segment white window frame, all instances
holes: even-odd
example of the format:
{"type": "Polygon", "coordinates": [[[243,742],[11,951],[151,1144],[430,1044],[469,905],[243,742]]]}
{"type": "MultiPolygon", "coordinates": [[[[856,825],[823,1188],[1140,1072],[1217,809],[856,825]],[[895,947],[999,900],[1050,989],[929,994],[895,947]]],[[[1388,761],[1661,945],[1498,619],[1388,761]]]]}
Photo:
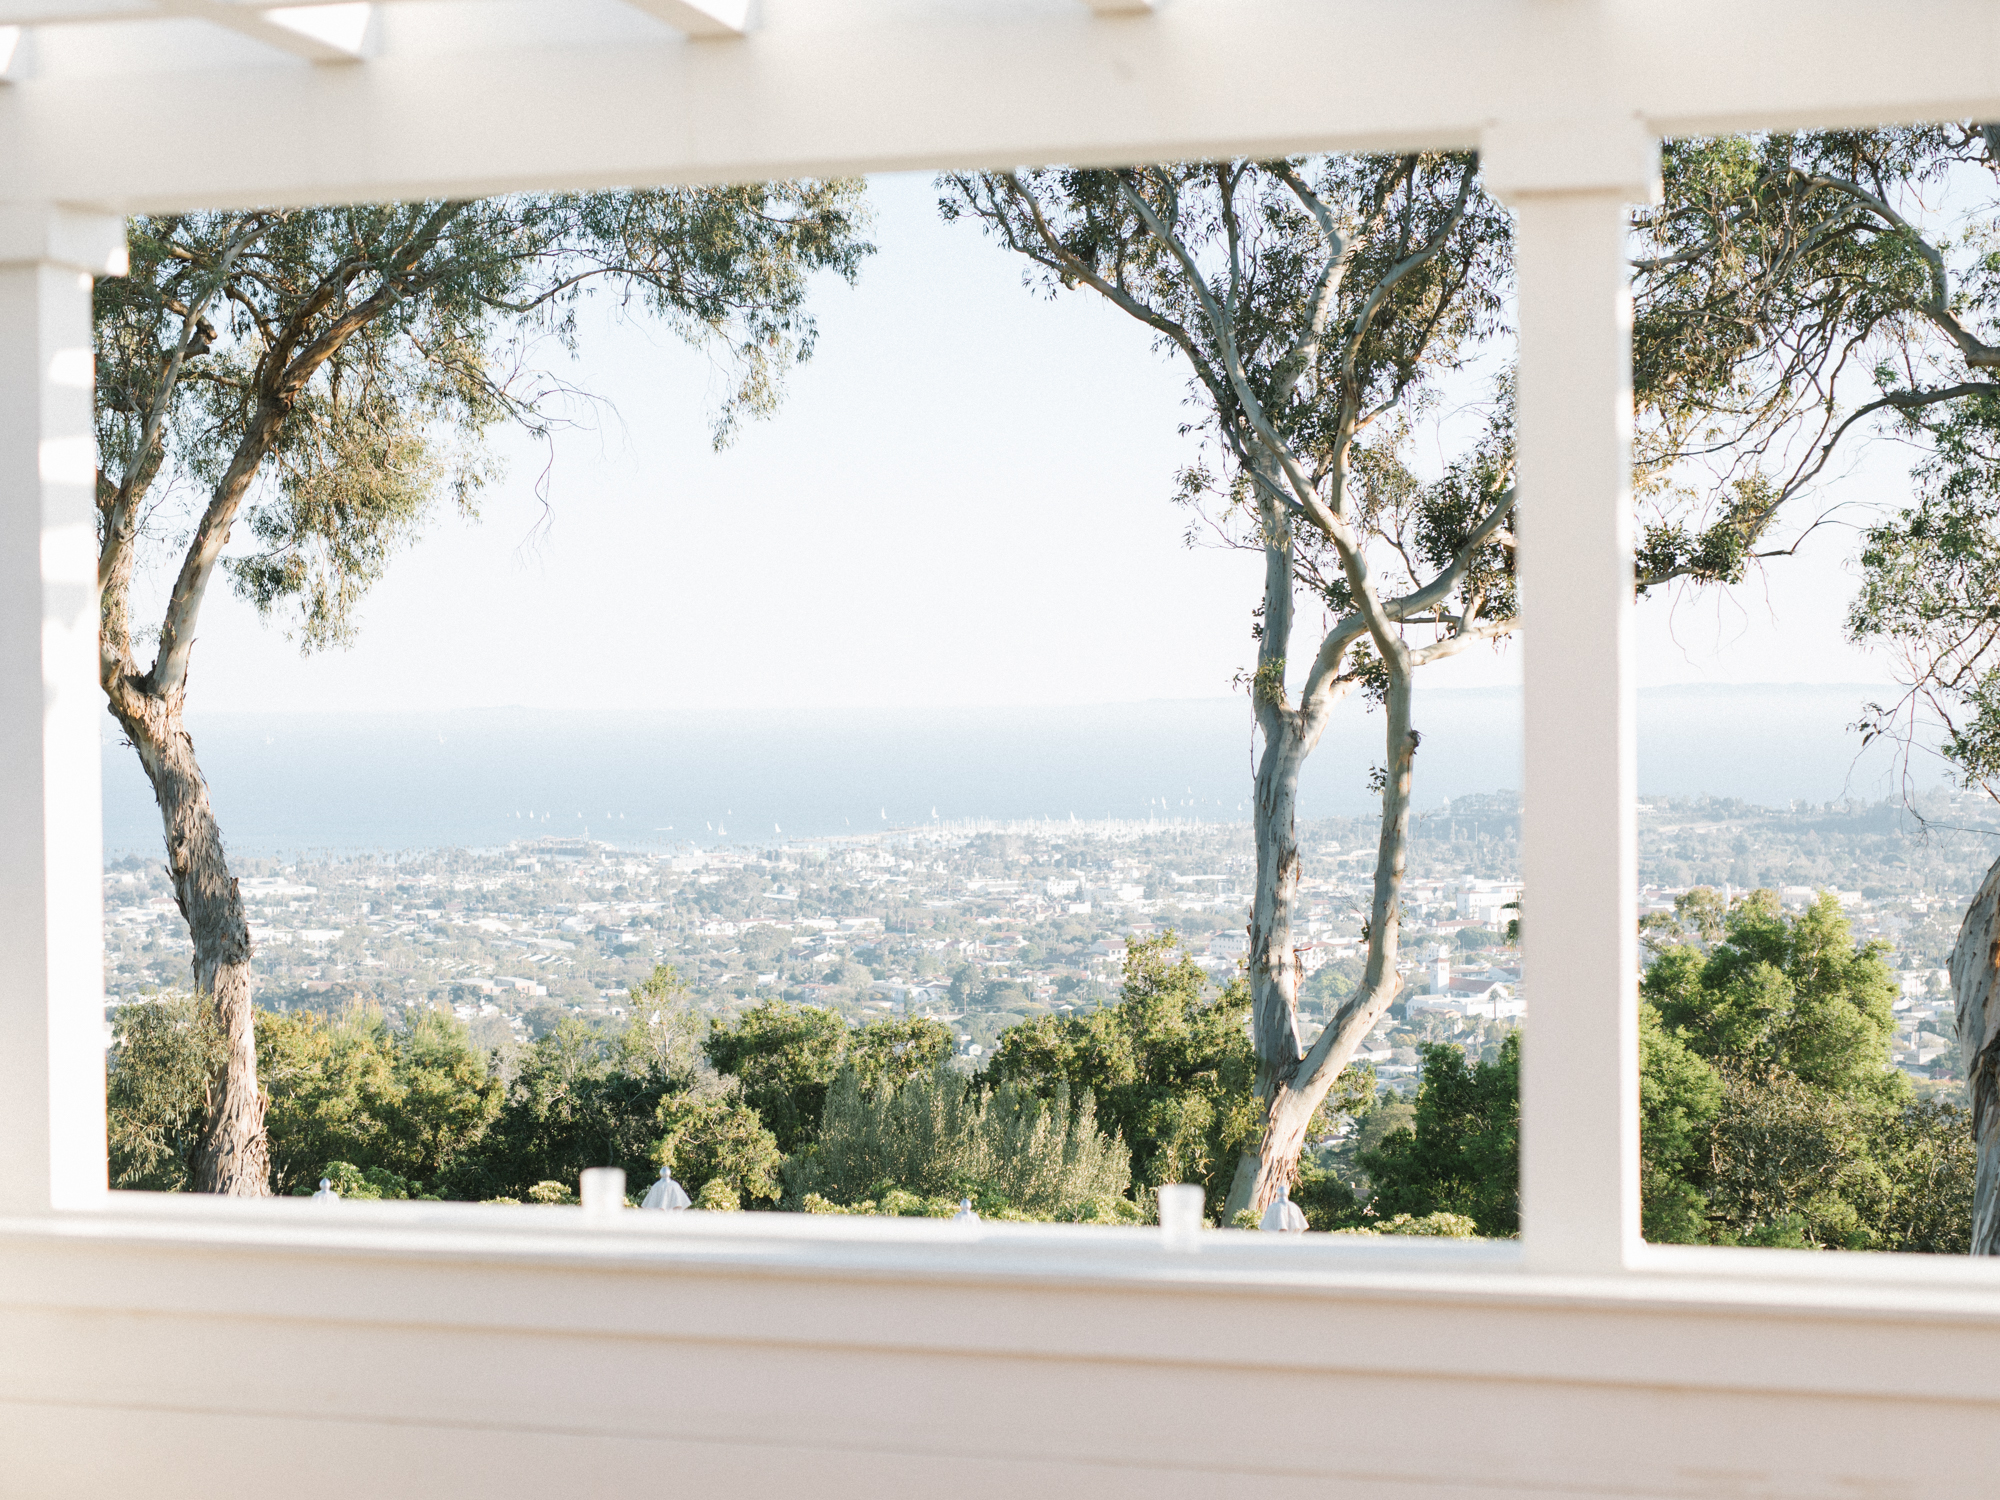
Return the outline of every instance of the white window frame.
{"type": "MultiPolygon", "coordinates": [[[[160,0],[161,21],[76,23],[86,0],[0,1],[0,383],[0,1433],[39,1397],[7,1370],[9,1318],[83,1349],[104,1319],[183,1319],[188,1329],[295,1316],[304,1272],[388,1310],[342,1314],[389,1358],[392,1324],[576,1341],[615,1365],[634,1286],[657,1336],[873,1351],[870,1358],[1021,1357],[1199,1372],[1204,1392],[1278,1364],[1329,1381],[1424,1379],[1478,1389],[1709,1390],[1684,1341],[1696,1329],[1757,1400],[1883,1402],[2000,1392],[2000,1265],[1960,1259],[1646,1247],[1639,1239],[1627,206],[1654,193],[1661,136],[2000,115],[2000,4],[1968,0],[936,0],[609,0],[376,6],[360,28],[206,0],[160,0]],[[840,1221],[778,1215],[636,1216],[590,1225],[574,1210],[202,1200],[107,1192],[102,1061],[102,879],[88,278],[122,270],[124,213],[891,170],[1417,147],[1481,150],[1487,184],[1518,213],[1521,596],[1525,685],[1523,875],[1536,907],[1524,939],[1537,981],[1522,1082],[1522,1239],[1516,1244],[1399,1244],[1216,1236],[1195,1257],[1168,1254],[1147,1231],[840,1221]],[[1390,1334],[1385,1305],[1432,1344],[1353,1353],[1356,1328],[1390,1334]],[[1956,1361],[1949,1379],[1912,1351],[1924,1337],[1956,1361]],[[1229,1355],[1247,1326],[1265,1342],[1229,1355]]],[[[1586,1462],[1587,1432],[1512,1463],[1517,1487],[1627,1471],[1586,1462]]],[[[69,1407],[166,1408],[60,1358],[50,1367],[69,1407]]],[[[1750,1426],[1715,1451],[1782,1451],[1814,1474],[1851,1449],[1750,1426]]],[[[288,1420],[242,1384],[215,1400],[276,1434],[288,1420]]],[[[1448,1489],[1446,1470],[1389,1455],[1377,1477],[1448,1489]]],[[[353,1379],[325,1400],[375,1422],[353,1379]]],[[[1080,1437],[1047,1462],[1098,1462],[1105,1450],[1080,1437]]],[[[1897,1472],[1869,1449],[1838,1474],[1897,1472]]],[[[158,1379],[177,1366],[157,1349],[137,1362],[158,1379]]],[[[560,1446],[554,1437],[519,1460],[529,1474],[560,1446]]]]}

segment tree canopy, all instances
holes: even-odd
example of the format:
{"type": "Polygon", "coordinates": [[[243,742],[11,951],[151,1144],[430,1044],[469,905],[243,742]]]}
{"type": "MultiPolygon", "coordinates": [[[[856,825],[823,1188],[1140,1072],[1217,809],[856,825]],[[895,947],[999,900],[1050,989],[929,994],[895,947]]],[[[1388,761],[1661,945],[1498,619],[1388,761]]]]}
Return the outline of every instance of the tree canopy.
{"type": "Polygon", "coordinates": [[[1878,942],[1857,946],[1837,901],[1826,892],[1796,917],[1785,914],[1771,891],[1752,892],[1725,907],[1711,890],[1680,897],[1672,917],[1649,920],[1646,934],[1656,953],[1642,984],[1642,1186],[1646,1234],[1660,1240],[1964,1251],[1970,1226],[1971,1145],[1963,1110],[1947,1103],[1914,1102],[1907,1077],[1890,1066],[1895,985],[1878,942]]]}
{"type": "Polygon", "coordinates": [[[1519,1230],[1519,1032],[1505,1038],[1496,1059],[1468,1064],[1461,1047],[1427,1043],[1422,1050],[1422,1069],[1411,1126],[1393,1131],[1376,1147],[1360,1154],[1359,1162],[1374,1186],[1368,1204],[1371,1217],[1455,1215],[1471,1220],[1478,1235],[1511,1237],[1519,1230]]]}
{"type": "Polygon", "coordinates": [[[745,1100],[759,1114],[786,1154],[800,1149],[817,1130],[826,1106],[827,1092],[843,1063],[851,1063],[863,1088],[872,1089],[885,1082],[893,1085],[933,1069],[953,1053],[952,1035],[942,1023],[920,1017],[877,1022],[856,1031],[836,1012],[781,999],[753,1005],[734,1021],[713,1020],[702,1046],[708,1062],[719,1072],[740,1080],[745,1100]]]}
{"type": "Polygon", "coordinates": [[[1169,932],[1128,944],[1121,1000],[1079,1015],[1037,1017],[1004,1031],[983,1076],[992,1083],[1013,1082],[1052,1099],[1058,1090],[1092,1095],[1101,1125],[1117,1134],[1131,1151],[1133,1178],[1144,1187],[1183,1182],[1204,1184],[1212,1213],[1220,1214],[1238,1153],[1255,1139],[1259,1126],[1253,1090],[1254,1066],[1245,1025],[1250,1007],[1247,986],[1238,978],[1211,996],[1207,975],[1169,932]]]}
{"type": "Polygon", "coordinates": [[[200,611],[219,567],[262,614],[281,617],[307,652],[347,639],[361,598],[439,503],[470,510],[493,469],[482,439],[501,421],[544,436],[563,415],[564,384],[539,361],[538,347],[574,348],[582,298],[596,286],[614,287],[624,304],[727,360],[736,377],[716,419],[719,443],[742,417],[771,409],[786,369],[812,347],[806,290],[818,271],[852,277],[866,252],[856,183],[793,183],[303,209],[261,209],[139,218],[130,226],[131,274],[96,284],[95,327],[100,686],[156,792],[177,899],[194,943],[193,984],[215,1010],[225,1040],[193,1170],[204,1190],[255,1195],[268,1190],[269,1150],[257,1080],[248,926],[183,712],[200,611]],[[173,577],[156,628],[134,618],[135,580],[154,574],[173,577]],[[240,522],[252,547],[228,553],[240,522]]]}

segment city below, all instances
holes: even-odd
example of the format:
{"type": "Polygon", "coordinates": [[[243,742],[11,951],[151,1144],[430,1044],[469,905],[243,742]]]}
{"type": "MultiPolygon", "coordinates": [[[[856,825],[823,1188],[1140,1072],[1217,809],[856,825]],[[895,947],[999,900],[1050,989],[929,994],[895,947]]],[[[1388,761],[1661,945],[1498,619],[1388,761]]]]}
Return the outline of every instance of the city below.
{"type": "MultiPolygon", "coordinates": [[[[774,997],[836,1010],[854,1021],[917,1013],[950,1022],[966,1065],[975,1066],[1006,1028],[1042,1012],[1076,1012],[1117,998],[1126,941],[1171,929],[1219,984],[1241,970],[1254,866],[1250,828],[1226,823],[1111,821],[941,825],[833,838],[638,853],[584,838],[542,837],[490,848],[239,862],[255,948],[259,1003],[270,1009],[449,1006],[483,1047],[505,1053],[570,1015],[615,1022],[627,1013],[629,991],[662,963],[674,966],[701,1012],[722,1016],[774,997]]],[[[1889,804],[1801,804],[1778,810],[1722,799],[1649,799],[1639,816],[1642,910],[1665,912],[1686,888],[1774,889],[1790,907],[1834,891],[1859,938],[1886,942],[1901,984],[1894,1061],[1919,1079],[1960,1077],[1943,966],[1961,915],[1990,858],[1987,836],[1946,827],[1977,821],[1976,809],[1940,795],[1922,807],[1928,824],[1889,804]]],[[[1387,1086],[1414,1088],[1420,1042],[1445,1039],[1487,1058],[1529,1009],[1533,987],[1506,932],[1519,911],[1517,799],[1502,793],[1464,796],[1415,822],[1405,892],[1398,999],[1361,1052],[1387,1086]]],[[[1373,822],[1354,817],[1301,825],[1300,1018],[1308,1037],[1356,988],[1375,861],[1373,822]]],[[[188,985],[187,938],[159,860],[132,854],[107,868],[106,985],[110,1010],[188,985]]]]}

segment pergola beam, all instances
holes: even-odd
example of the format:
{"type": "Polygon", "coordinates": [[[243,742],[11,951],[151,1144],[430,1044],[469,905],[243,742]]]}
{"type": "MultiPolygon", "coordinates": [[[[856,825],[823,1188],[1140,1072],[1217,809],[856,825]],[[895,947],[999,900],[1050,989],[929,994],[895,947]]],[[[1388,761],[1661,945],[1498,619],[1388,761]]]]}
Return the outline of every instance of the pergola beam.
{"type": "Polygon", "coordinates": [[[641,40],[586,8],[559,41],[544,32],[511,47],[483,32],[479,50],[459,50],[452,6],[383,6],[384,44],[365,69],[216,68],[192,90],[184,73],[135,71],[116,80],[39,76],[0,92],[0,201],[58,201],[130,211],[780,177],[820,173],[1198,158],[1325,149],[1475,148],[1489,120],[1638,117],[1656,135],[2000,116],[2000,7],[1987,0],[1910,0],[1889,28],[1873,0],[1686,0],[1676,7],[1537,4],[1534,0],[1433,0],[1419,8],[1353,0],[1178,0],[1143,25],[1102,24],[1075,0],[1030,6],[914,8],[909,0],[765,0],[755,32],[727,48],[641,40]],[[1424,57],[1424,68],[1359,68],[1327,88],[1326,57],[1424,57]]]}
{"type": "Polygon", "coordinates": [[[352,62],[365,56],[372,25],[373,6],[365,0],[296,0],[293,4],[275,7],[236,3],[232,0],[0,0],[0,33],[33,27],[173,19],[197,20],[254,40],[280,52],[309,61],[327,63],[352,62]]]}
{"type": "MultiPolygon", "coordinates": [[[[283,6],[263,6],[231,0],[0,0],[0,35],[18,27],[143,20],[168,17],[194,19],[213,24],[298,57],[317,62],[351,62],[365,57],[372,30],[372,4],[350,0],[294,0],[283,6]]],[[[626,4],[693,39],[726,39],[746,36],[753,24],[756,0],[623,0],[626,4]]],[[[1115,8],[1132,0],[1104,0],[1115,8]]],[[[1143,9],[1151,0],[1136,0],[1143,9]]]]}
{"type": "Polygon", "coordinates": [[[691,38],[704,39],[726,39],[744,36],[751,28],[754,0],[625,0],[629,4],[691,38]]]}
{"type": "Polygon", "coordinates": [[[232,3],[228,0],[161,0],[161,11],[213,24],[307,61],[323,63],[355,62],[363,58],[373,17],[373,6],[367,3],[313,4],[264,9],[232,3]]]}

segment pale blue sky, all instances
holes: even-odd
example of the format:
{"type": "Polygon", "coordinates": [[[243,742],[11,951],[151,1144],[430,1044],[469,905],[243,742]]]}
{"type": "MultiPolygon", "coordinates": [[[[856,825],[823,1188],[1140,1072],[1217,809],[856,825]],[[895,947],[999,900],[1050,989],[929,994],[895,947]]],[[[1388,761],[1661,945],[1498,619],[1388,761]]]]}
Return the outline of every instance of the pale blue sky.
{"type": "MultiPolygon", "coordinates": [[[[1250,654],[1248,627],[1259,568],[1254,556],[1182,545],[1188,515],[1168,502],[1184,444],[1183,373],[1122,316],[1081,293],[1049,302],[1021,288],[1017,264],[968,226],[941,225],[927,174],[875,180],[877,254],[854,291],[829,282],[816,299],[822,342],[775,419],[749,428],[719,456],[705,438],[718,381],[707,363],[661,334],[600,318],[570,376],[616,405],[600,429],[559,438],[546,514],[534,491],[541,460],[522,444],[477,525],[441,518],[367,601],[357,644],[307,661],[220,589],[206,608],[190,693],[196,710],[535,707],[1075,703],[1222,696],[1250,654]]],[[[1639,657],[1646,682],[1862,681],[1884,671],[1838,639],[1848,583],[1840,564],[1852,534],[1840,531],[1732,600],[1642,607],[1639,657]]],[[[1517,655],[1483,650],[1426,674],[1437,687],[1512,681],[1517,655]]]]}

